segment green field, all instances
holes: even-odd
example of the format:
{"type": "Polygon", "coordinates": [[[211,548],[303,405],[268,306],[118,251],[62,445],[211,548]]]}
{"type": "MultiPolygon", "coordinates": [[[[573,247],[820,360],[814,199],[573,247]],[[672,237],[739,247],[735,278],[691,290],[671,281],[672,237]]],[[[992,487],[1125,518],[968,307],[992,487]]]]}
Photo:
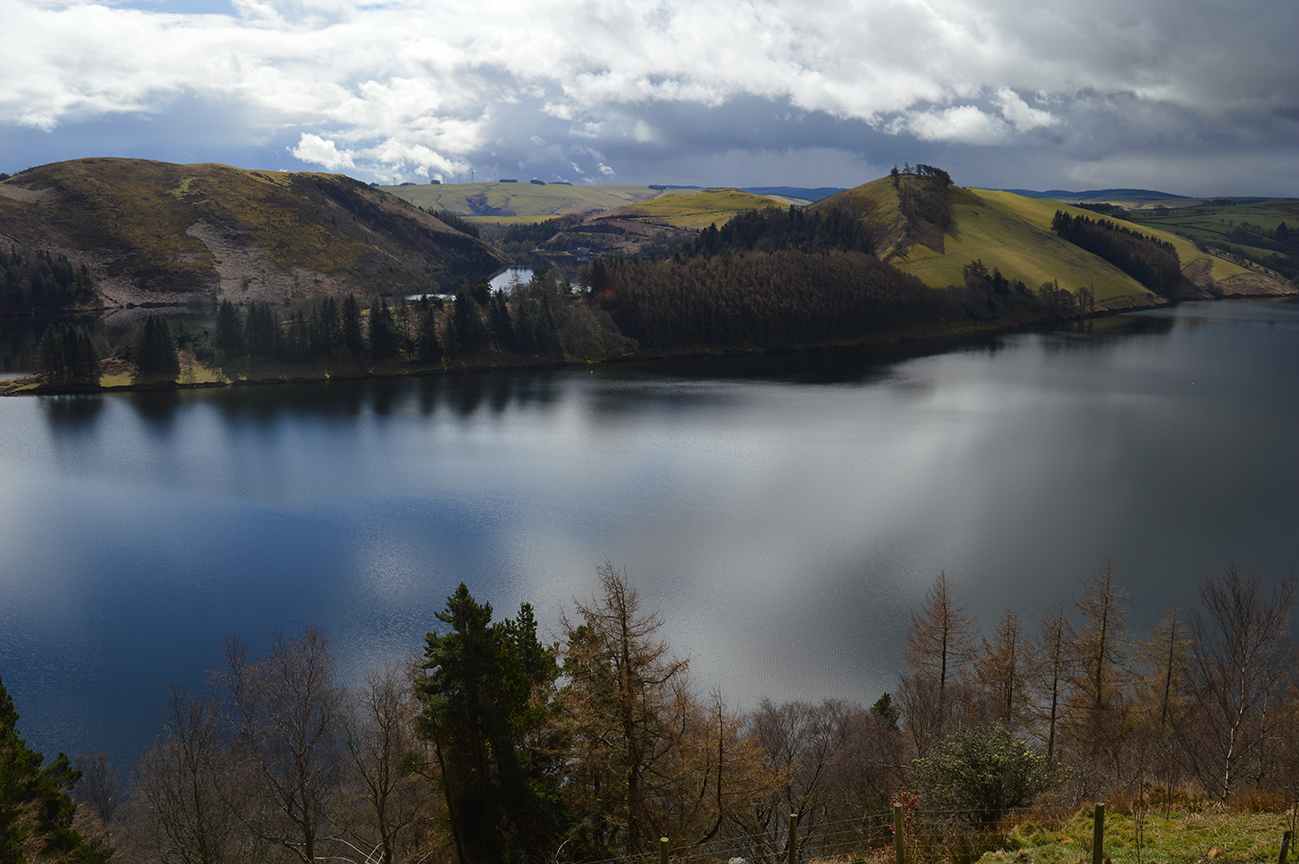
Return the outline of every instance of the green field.
{"type": "Polygon", "coordinates": [[[685,228],[702,229],[714,224],[722,225],[740,212],[787,206],[777,199],[752,194],[729,188],[694,191],[667,192],[655,199],[618,208],[616,214],[662,220],[669,224],[685,228]]]}
{"type": "Polygon", "coordinates": [[[537,221],[563,215],[588,213],[612,209],[636,202],[649,200],[661,194],[660,190],[638,185],[607,185],[573,186],[562,184],[480,182],[468,184],[443,184],[379,187],[426,210],[446,210],[456,215],[482,221],[537,221]]]}
{"type": "MultiPolygon", "coordinates": [[[[1227,206],[1209,206],[1170,208],[1147,208],[1127,215],[1129,220],[1143,225],[1180,233],[1211,243],[1226,243],[1231,232],[1243,223],[1248,223],[1272,233],[1283,222],[1299,228],[1299,201],[1272,200],[1243,203],[1227,206]]],[[[1263,250],[1258,250],[1264,254],[1271,254],[1263,250]]]]}

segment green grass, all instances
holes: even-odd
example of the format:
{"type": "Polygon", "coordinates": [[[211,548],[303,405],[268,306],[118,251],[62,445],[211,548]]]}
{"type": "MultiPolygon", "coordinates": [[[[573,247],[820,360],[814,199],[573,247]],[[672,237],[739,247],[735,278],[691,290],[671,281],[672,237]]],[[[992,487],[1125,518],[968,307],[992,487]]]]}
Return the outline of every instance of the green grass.
{"type": "MultiPolygon", "coordinates": [[[[1130,814],[1106,814],[1104,855],[1116,864],[1218,860],[1234,862],[1264,862],[1277,860],[1283,835],[1289,826],[1287,814],[1234,812],[1210,808],[1201,811],[1145,814],[1139,834],[1136,819],[1130,814]]],[[[1090,861],[1093,829],[1091,811],[1088,807],[1063,826],[1029,823],[1016,827],[1008,837],[1011,850],[989,853],[980,858],[980,864],[999,864],[1016,861],[1036,862],[1040,864],[1076,864],[1090,861]]]]}
{"type": "Polygon", "coordinates": [[[724,224],[740,212],[771,207],[783,207],[782,203],[772,198],[752,194],[729,188],[687,192],[668,192],[652,200],[634,204],[619,208],[616,212],[622,215],[660,219],[674,226],[700,229],[716,224],[724,224]]]}
{"type": "Polygon", "coordinates": [[[450,184],[380,187],[391,193],[427,210],[446,210],[459,216],[478,217],[477,221],[515,221],[522,217],[537,220],[563,215],[601,211],[656,197],[661,193],[646,186],[616,185],[571,186],[560,184],[538,185],[526,182],[512,183],[480,182],[468,184],[450,184]]]}
{"type": "Polygon", "coordinates": [[[1282,221],[1293,227],[1299,227],[1299,202],[1278,200],[1242,203],[1230,206],[1213,206],[1158,209],[1144,209],[1128,215],[1129,220],[1146,226],[1184,233],[1211,242],[1229,242],[1226,237],[1242,222],[1247,222],[1273,232],[1282,221]]]}
{"type": "MultiPolygon", "coordinates": [[[[1099,217],[1095,213],[1061,204],[1052,200],[1026,198],[1010,193],[979,190],[978,194],[988,200],[1002,204],[1044,230],[1049,231],[1051,220],[1057,210],[1064,210],[1074,215],[1082,214],[1094,219],[1099,217]]],[[[1142,223],[1129,226],[1144,234],[1172,243],[1176,250],[1183,268],[1202,258],[1210,260],[1212,264],[1212,278],[1218,281],[1249,272],[1240,266],[1216,257],[1201,253],[1192,242],[1169,231],[1142,223]]],[[[1100,217],[1123,225],[1125,220],[1112,217],[1100,217]]]]}
{"type": "MultiPolygon", "coordinates": [[[[963,267],[973,260],[980,260],[990,269],[997,267],[1008,280],[1021,280],[1032,289],[1055,279],[1065,288],[1091,287],[1099,304],[1119,305],[1156,302],[1154,294],[1114,266],[1052,234],[1050,225],[1056,210],[1097,218],[1096,214],[1051,200],[1030,198],[1007,192],[954,188],[950,192],[952,223],[943,236],[942,252],[918,243],[910,246],[905,257],[893,259],[899,267],[936,286],[961,284],[963,267]]],[[[1216,282],[1250,273],[1236,264],[1198,251],[1192,242],[1169,231],[1136,224],[1134,229],[1174,245],[1183,267],[1193,264],[1216,282]]]]}

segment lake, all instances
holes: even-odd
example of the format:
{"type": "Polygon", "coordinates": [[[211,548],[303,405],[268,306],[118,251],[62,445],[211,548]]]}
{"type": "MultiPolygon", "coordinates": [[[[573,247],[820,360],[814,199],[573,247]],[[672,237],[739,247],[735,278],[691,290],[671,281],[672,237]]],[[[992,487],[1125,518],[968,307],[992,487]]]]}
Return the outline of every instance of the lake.
{"type": "Polygon", "coordinates": [[[1199,582],[1236,562],[1277,578],[1299,564],[1299,452],[1299,304],[1222,301],[1130,314],[1065,328],[929,344],[715,360],[201,391],[0,399],[0,677],[17,703],[23,737],[48,755],[106,750],[121,770],[153,739],[169,683],[199,689],[224,640],[236,635],[259,652],[274,631],[317,625],[331,637],[346,677],[415,650],[460,580],[504,617],[531,601],[544,630],[557,639],[560,614],[596,588],[595,568],[606,559],[627,570],[676,653],[691,656],[693,681],[744,708],[771,699],[842,697],[868,703],[897,687],[909,615],[942,569],[983,625],[1013,607],[1034,630],[1052,604],[1070,601],[1109,555],[1130,595],[1130,630],[1140,636],[1168,603],[1194,604],[1199,582]]]}

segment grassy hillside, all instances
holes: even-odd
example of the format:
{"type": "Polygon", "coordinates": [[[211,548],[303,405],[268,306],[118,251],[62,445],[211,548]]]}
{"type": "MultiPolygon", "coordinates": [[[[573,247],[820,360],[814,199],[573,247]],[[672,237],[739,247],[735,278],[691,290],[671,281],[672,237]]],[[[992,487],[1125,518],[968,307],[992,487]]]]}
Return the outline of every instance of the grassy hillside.
{"type": "Polygon", "coordinates": [[[781,201],[770,197],[751,194],[730,188],[685,192],[668,192],[654,199],[622,207],[609,215],[660,220],[669,225],[686,228],[701,229],[711,225],[724,223],[740,212],[771,207],[787,206],[781,201]]]}
{"type": "Polygon", "coordinates": [[[446,210],[459,216],[491,221],[539,221],[561,215],[589,213],[617,208],[631,202],[644,201],[658,196],[661,192],[646,186],[626,185],[573,186],[562,184],[539,185],[526,182],[508,183],[481,182],[468,184],[446,184],[379,187],[426,210],[446,210]]]}
{"type": "MultiPolygon", "coordinates": [[[[979,190],[977,194],[986,200],[997,203],[1021,216],[1039,228],[1049,231],[1051,220],[1057,210],[1064,210],[1074,215],[1083,214],[1095,219],[1095,214],[1052,201],[1026,198],[1008,193],[979,190]]],[[[1193,243],[1171,232],[1143,226],[1132,226],[1143,233],[1173,244],[1184,270],[1204,258],[1204,265],[1211,267],[1211,279],[1222,280],[1247,272],[1241,267],[1225,260],[1200,252],[1193,243]]],[[[1114,217],[1103,217],[1120,224],[1125,221],[1114,217]]]]}
{"type": "Polygon", "coordinates": [[[297,297],[350,291],[365,293],[421,289],[462,272],[490,270],[507,260],[504,256],[479,241],[450,228],[399,199],[341,175],[248,171],[215,164],[181,165],[130,159],[85,159],[32,168],[0,183],[0,232],[27,246],[60,252],[77,264],[85,263],[99,280],[101,291],[108,303],[183,302],[194,295],[281,302],[297,297]]]}
{"type": "MultiPolygon", "coordinates": [[[[949,187],[948,200],[951,224],[944,230],[933,224],[903,216],[899,194],[890,178],[883,178],[815,204],[813,208],[848,208],[875,230],[878,241],[877,251],[881,256],[933,286],[962,284],[964,266],[979,259],[990,269],[997,268],[1009,281],[1021,280],[1032,289],[1055,279],[1065,288],[1091,287],[1098,305],[1115,309],[1161,302],[1154,294],[1111,264],[1054,235],[1049,227],[1056,210],[1092,217],[1096,214],[1047,199],[1032,198],[1008,192],[949,187]]],[[[1274,280],[1269,280],[1230,261],[1198,251],[1194,243],[1171,233],[1142,226],[1138,230],[1174,244],[1185,273],[1196,286],[1234,293],[1270,294],[1294,290],[1274,280]]],[[[903,174],[902,183],[917,182],[903,174]]]]}

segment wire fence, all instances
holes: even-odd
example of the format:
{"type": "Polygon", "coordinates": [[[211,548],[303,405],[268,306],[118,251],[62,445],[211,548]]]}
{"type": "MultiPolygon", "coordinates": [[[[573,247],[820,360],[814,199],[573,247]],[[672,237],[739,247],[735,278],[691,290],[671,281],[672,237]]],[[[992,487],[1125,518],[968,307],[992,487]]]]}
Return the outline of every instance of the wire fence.
{"type": "MultiPolygon", "coordinates": [[[[882,864],[895,862],[898,848],[895,813],[874,813],[854,819],[830,822],[805,821],[776,824],[699,844],[675,846],[668,839],[665,864],[807,864],[812,861],[851,864],[882,864]],[[794,856],[790,855],[790,836],[794,837],[794,856]]],[[[992,812],[980,811],[937,811],[905,810],[900,815],[906,862],[974,862],[986,852],[1004,848],[1008,829],[1027,820],[1056,831],[1079,814],[1078,808],[1029,808],[992,812]]],[[[665,849],[657,848],[634,855],[597,864],[660,864],[664,861],[665,849]]]]}
{"type": "Polygon", "coordinates": [[[914,799],[893,812],[870,814],[854,819],[821,823],[808,817],[800,826],[792,817],[788,823],[771,824],[703,843],[647,849],[641,854],[596,864],[900,864],[972,864],[992,852],[991,861],[1113,862],[1119,864],[1221,860],[1287,862],[1294,825],[1281,813],[1263,823],[1249,814],[1214,812],[1168,814],[1129,812],[1106,817],[1104,806],[1045,806],[993,811],[927,811],[916,809],[914,799]],[[1226,851],[1233,820],[1240,826],[1249,850],[1226,851]],[[1171,846],[1165,842],[1157,853],[1146,830],[1174,836],[1171,846]],[[1036,840],[1044,840],[1048,848],[1036,848],[1036,840]]]}

